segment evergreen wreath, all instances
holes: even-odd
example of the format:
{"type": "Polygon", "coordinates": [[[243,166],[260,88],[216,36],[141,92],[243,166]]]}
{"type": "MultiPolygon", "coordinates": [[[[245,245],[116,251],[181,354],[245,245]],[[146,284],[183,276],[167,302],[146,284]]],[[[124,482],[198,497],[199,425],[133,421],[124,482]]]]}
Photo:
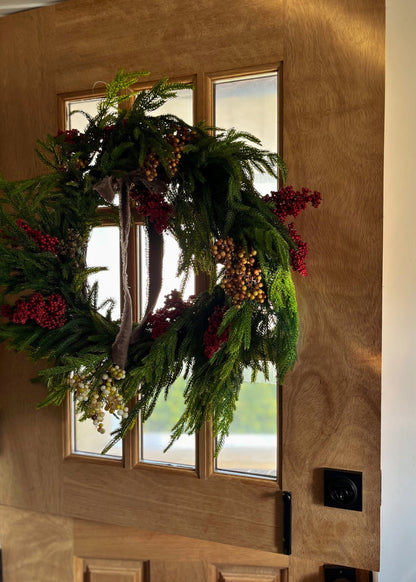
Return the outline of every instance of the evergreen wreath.
{"type": "Polygon", "coordinates": [[[252,369],[252,381],[260,371],[268,378],[268,367],[274,365],[280,384],[295,361],[298,336],[298,314],[291,268],[305,275],[306,246],[292,224],[284,224],[288,216],[295,217],[309,202],[316,208],[322,200],[319,192],[285,186],[263,198],[253,187],[254,169],[286,181],[286,166],[277,154],[262,150],[259,140],[245,132],[214,130],[202,124],[190,126],[174,115],[157,115],[153,112],[187,85],[162,80],[149,90],[134,92],[135,102],[129,111],[119,104],[132,96],[132,87],[144,73],[124,73],[121,69],[108,88],[95,117],[88,116],[88,126],[83,134],[76,130],[60,131],[40,144],[38,153],[50,172],[37,178],[13,183],[0,178],[0,305],[3,322],[0,328],[0,340],[16,351],[24,351],[35,360],[45,359],[48,365],[35,380],[45,382],[49,393],[39,407],[63,402],[68,392],[72,392],[79,412],[103,433],[104,410],[114,414],[122,421],[104,453],[133,426],[139,415],[144,422],[151,414],[162,391],[166,398],[175,379],[182,374],[187,379],[183,413],[171,431],[171,444],[183,433],[193,434],[209,419],[220,448],[232,420],[246,366],[252,369]],[[88,276],[101,269],[86,268],[86,253],[90,232],[105,220],[98,207],[103,205],[120,226],[124,302],[121,320],[112,319],[113,302],[108,299],[106,315],[102,315],[97,304],[97,284],[89,285],[88,276]],[[133,206],[142,216],[147,230],[150,250],[148,303],[142,321],[134,324],[126,271],[126,253],[133,206]],[[177,289],[167,296],[164,308],[154,311],[162,280],[163,233],[169,229],[182,249],[177,272],[186,278],[191,270],[208,275],[209,289],[185,302],[177,289]]]}

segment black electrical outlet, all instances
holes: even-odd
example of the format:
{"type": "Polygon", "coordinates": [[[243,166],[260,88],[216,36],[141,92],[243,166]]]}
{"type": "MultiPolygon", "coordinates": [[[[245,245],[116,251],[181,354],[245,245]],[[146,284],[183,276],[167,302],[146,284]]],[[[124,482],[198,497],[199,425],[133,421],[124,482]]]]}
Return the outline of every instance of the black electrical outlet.
{"type": "Polygon", "coordinates": [[[362,511],[362,472],[331,469],[324,469],[324,505],[326,506],[357,511],[362,511]]]}
{"type": "Polygon", "coordinates": [[[355,568],[351,568],[339,566],[324,566],[325,578],[325,582],[356,582],[356,572],[355,568]]]}

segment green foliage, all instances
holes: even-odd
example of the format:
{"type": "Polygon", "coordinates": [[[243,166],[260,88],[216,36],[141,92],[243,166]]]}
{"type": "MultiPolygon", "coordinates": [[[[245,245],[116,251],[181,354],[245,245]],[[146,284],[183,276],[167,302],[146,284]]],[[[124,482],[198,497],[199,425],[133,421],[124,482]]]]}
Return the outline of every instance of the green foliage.
{"type": "Polygon", "coordinates": [[[120,69],[113,80],[106,85],[106,95],[104,100],[99,105],[99,116],[102,117],[107,115],[109,109],[119,107],[120,103],[128,99],[133,95],[137,94],[137,92],[131,90],[132,85],[138,82],[140,78],[149,74],[148,72],[137,72],[127,73],[122,69],[120,69]]]}
{"type": "MultiPolygon", "coordinates": [[[[202,124],[191,128],[175,116],[153,114],[163,103],[188,85],[161,80],[151,89],[137,93],[133,87],[144,73],[125,73],[121,69],[111,83],[95,117],[90,118],[85,134],[62,132],[39,143],[38,155],[50,170],[49,174],[30,180],[12,183],[0,178],[0,274],[1,302],[12,309],[17,297],[28,301],[35,291],[46,297],[58,293],[66,303],[65,322],[55,329],[42,328],[33,317],[23,324],[10,320],[0,325],[0,341],[7,341],[12,350],[25,350],[33,359],[46,359],[49,365],[37,377],[48,387],[48,395],[41,405],[61,404],[70,387],[69,380],[75,372],[88,378],[89,392],[78,406],[87,418],[94,393],[102,395],[103,378],[112,365],[112,346],[119,331],[119,322],[113,320],[111,300],[105,317],[98,312],[97,285],[89,286],[88,277],[95,269],[86,269],[86,250],[91,229],[103,223],[104,215],[96,212],[99,205],[117,220],[117,208],[99,195],[103,183],[116,190],[123,184],[129,189],[137,187],[163,193],[175,209],[168,225],[181,249],[179,271],[186,278],[192,269],[206,274],[211,281],[209,290],[199,295],[160,337],[153,338],[148,324],[141,329],[138,340],[129,346],[125,377],[114,380],[119,395],[131,405],[107,449],[134,425],[139,413],[145,421],[151,416],[159,399],[169,397],[172,386],[180,382],[183,399],[164,420],[173,424],[171,444],[183,433],[194,433],[209,419],[220,446],[229,430],[240,393],[245,367],[268,376],[269,365],[276,369],[279,383],[295,362],[298,327],[296,296],[290,273],[289,251],[294,245],[287,231],[253,186],[253,172],[258,171],[286,180],[286,168],[278,154],[261,150],[259,141],[252,135],[234,130],[216,132],[202,124]],[[237,246],[247,250],[256,249],[267,301],[263,304],[245,298],[239,309],[221,287],[222,277],[211,251],[212,242],[220,237],[231,237],[237,246]],[[205,351],[204,337],[216,308],[226,309],[226,313],[217,334],[228,333],[228,338],[209,359],[205,351]],[[178,127],[188,130],[190,139],[181,152],[180,162],[174,172],[171,163],[177,153],[168,138],[178,127]],[[17,220],[23,220],[31,229],[59,240],[56,252],[42,250],[34,236],[18,226],[17,220]],[[144,169],[151,154],[157,161],[156,175],[151,182],[144,169]],[[135,103],[129,111],[119,108],[120,102],[136,94],[135,103]]],[[[262,420],[253,430],[258,430],[270,421],[262,420]]]]}

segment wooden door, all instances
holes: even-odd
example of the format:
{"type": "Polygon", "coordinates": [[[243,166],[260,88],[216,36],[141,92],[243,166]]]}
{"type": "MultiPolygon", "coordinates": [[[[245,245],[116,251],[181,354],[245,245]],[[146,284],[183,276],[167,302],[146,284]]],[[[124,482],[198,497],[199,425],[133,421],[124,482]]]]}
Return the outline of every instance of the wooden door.
{"type": "Polygon", "coordinates": [[[136,467],[134,444],[122,463],[64,456],[62,411],[51,409],[35,412],[35,405],[43,398],[44,388],[28,383],[34,368],[20,355],[11,355],[1,346],[0,504],[5,567],[9,580],[112,580],[211,580],[285,580],[308,582],[322,579],[323,564],[332,563],[370,570],[378,568],[380,483],[379,464],[381,300],[381,226],[382,202],[384,3],[380,0],[320,2],[257,0],[253,2],[205,0],[197,4],[174,0],[139,6],[134,1],[70,0],[60,5],[0,19],[0,59],[3,84],[0,100],[3,117],[0,168],[9,179],[28,177],[40,171],[33,153],[36,138],[56,131],[57,95],[89,89],[98,81],[109,81],[118,68],[151,70],[151,78],[196,76],[199,89],[197,109],[205,110],[210,74],[283,65],[283,155],[289,167],[290,181],[297,186],[312,185],[325,195],[321,211],[307,216],[301,229],[310,245],[309,280],[296,279],[301,318],[301,340],[298,363],[282,391],[282,469],[278,483],[213,474],[207,435],[200,435],[200,471],[185,471],[156,467],[136,467]],[[323,507],[323,467],[355,470],[363,472],[363,512],[355,512],[323,507]],[[283,555],[282,489],[293,493],[292,556],[283,555]]]}

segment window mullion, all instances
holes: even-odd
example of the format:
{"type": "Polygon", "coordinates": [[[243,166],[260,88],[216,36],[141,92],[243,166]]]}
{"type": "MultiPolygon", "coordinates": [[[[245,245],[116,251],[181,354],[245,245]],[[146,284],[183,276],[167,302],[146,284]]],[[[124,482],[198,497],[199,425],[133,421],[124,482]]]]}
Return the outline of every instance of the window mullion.
{"type": "MultiPolygon", "coordinates": [[[[206,422],[196,436],[196,466],[198,477],[203,480],[211,477],[214,473],[214,460],[215,442],[213,436],[211,422],[206,422]]],[[[195,119],[195,123],[204,122],[211,127],[213,123],[213,97],[212,82],[206,73],[198,73],[196,77],[195,92],[195,107],[194,111],[195,119]]],[[[195,276],[195,293],[197,296],[209,288],[209,277],[204,274],[199,274],[195,276]]]]}

